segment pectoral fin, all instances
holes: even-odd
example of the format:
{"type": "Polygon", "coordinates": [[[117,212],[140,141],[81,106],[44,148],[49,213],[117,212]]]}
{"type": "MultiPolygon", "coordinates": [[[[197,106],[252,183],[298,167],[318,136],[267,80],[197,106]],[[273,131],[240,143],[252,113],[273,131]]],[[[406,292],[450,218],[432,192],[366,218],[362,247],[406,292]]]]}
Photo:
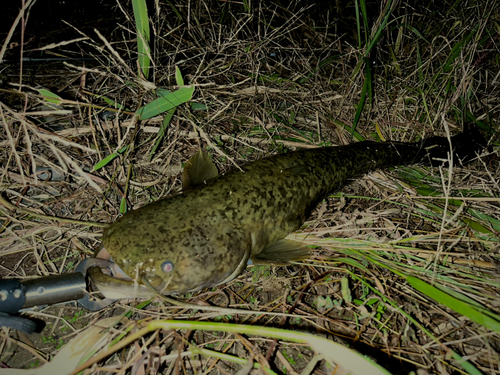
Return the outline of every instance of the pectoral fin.
{"type": "Polygon", "coordinates": [[[217,168],[210,158],[209,154],[201,150],[196,152],[185,165],[183,173],[183,190],[185,191],[193,188],[197,186],[206,184],[206,182],[218,176],[218,172],[217,168]]]}
{"type": "Polygon", "coordinates": [[[310,249],[308,248],[302,243],[296,241],[283,239],[268,247],[256,256],[252,257],[251,261],[255,264],[289,265],[291,261],[295,261],[307,259],[310,255],[310,249]]]}

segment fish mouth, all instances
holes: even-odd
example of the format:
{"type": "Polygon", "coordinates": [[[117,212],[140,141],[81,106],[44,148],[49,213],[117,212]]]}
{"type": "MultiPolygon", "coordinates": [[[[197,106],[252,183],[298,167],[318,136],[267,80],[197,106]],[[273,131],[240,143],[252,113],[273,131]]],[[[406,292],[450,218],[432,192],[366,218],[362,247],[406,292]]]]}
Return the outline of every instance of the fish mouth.
{"type": "Polygon", "coordinates": [[[101,247],[95,255],[95,258],[108,260],[112,262],[110,266],[111,276],[118,279],[129,280],[134,280],[122,270],[112,258],[109,252],[102,246],[101,247]]]}
{"type": "Polygon", "coordinates": [[[104,247],[103,247],[96,253],[95,257],[99,259],[111,260],[111,264],[104,274],[101,269],[99,272],[94,271],[94,275],[97,276],[98,282],[94,281],[100,292],[106,297],[111,296],[115,299],[122,298],[150,298],[154,296],[158,293],[161,294],[168,286],[165,281],[155,274],[150,272],[140,272],[138,280],[136,280],[128,275],[117,265],[104,247]],[[146,280],[148,285],[144,285],[144,280],[146,280]],[[141,282],[143,285],[137,284],[136,281],[141,282]],[[151,290],[152,287],[155,291],[151,290]]]}

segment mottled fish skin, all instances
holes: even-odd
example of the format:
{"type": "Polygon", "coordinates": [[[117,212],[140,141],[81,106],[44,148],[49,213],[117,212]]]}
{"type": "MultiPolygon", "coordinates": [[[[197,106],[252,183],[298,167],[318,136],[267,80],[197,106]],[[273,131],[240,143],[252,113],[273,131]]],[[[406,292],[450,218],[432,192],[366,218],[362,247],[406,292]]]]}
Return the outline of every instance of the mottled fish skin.
{"type": "MultiPolygon", "coordinates": [[[[267,248],[299,228],[319,201],[342,186],[347,179],[381,168],[427,161],[428,157],[422,146],[443,150],[449,147],[447,138],[433,137],[431,143],[392,143],[362,142],[344,146],[303,150],[269,157],[244,165],[241,170],[235,170],[211,180],[204,186],[160,200],[125,215],[104,231],[103,242],[104,246],[124,272],[133,278],[146,273],[152,280],[156,277],[164,281],[164,288],[160,291],[165,294],[190,291],[213,286],[229,281],[243,271],[249,258],[255,259],[267,248]],[[161,265],[166,261],[173,262],[173,270],[164,273],[161,265]]],[[[478,152],[483,148],[483,139],[471,146],[478,152]]]]}

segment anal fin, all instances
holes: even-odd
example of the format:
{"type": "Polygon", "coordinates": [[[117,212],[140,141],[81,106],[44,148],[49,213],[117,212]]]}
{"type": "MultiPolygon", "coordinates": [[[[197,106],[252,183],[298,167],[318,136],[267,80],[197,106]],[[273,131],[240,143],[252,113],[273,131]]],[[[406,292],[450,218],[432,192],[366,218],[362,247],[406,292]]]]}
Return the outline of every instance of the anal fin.
{"type": "Polygon", "coordinates": [[[307,259],[310,255],[310,249],[306,247],[306,245],[297,241],[283,239],[266,248],[256,256],[251,257],[252,264],[260,264],[285,265],[289,265],[291,261],[297,261],[307,259]]]}

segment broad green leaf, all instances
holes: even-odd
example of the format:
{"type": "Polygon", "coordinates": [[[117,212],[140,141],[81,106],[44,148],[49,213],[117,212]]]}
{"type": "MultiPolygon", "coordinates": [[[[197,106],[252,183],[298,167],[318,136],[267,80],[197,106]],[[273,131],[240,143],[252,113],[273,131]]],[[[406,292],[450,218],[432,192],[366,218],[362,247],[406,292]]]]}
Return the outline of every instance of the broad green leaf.
{"type": "Polygon", "coordinates": [[[39,93],[43,96],[44,100],[50,103],[57,104],[55,105],[60,105],[63,101],[63,99],[57,95],[45,89],[38,89],[39,93]]]}
{"type": "Polygon", "coordinates": [[[496,231],[500,231],[500,221],[475,209],[469,209],[468,212],[473,216],[481,220],[486,223],[490,224],[496,231]]]}
{"type": "Polygon", "coordinates": [[[151,118],[178,106],[183,103],[187,102],[192,98],[194,91],[194,87],[182,87],[175,91],[163,96],[147,104],[146,106],[142,107],[136,112],[139,117],[139,120],[143,120],[151,118]]]}
{"type": "Polygon", "coordinates": [[[158,97],[162,97],[166,96],[166,95],[171,93],[172,92],[168,90],[163,88],[158,88],[156,92],[156,96],[158,97]]]}

